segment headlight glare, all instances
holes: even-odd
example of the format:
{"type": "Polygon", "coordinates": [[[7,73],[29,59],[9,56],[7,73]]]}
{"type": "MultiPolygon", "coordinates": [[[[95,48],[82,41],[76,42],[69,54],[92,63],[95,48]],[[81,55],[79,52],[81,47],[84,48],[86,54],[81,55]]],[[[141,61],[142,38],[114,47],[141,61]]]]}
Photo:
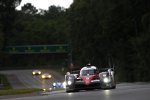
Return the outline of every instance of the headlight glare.
{"type": "Polygon", "coordinates": [[[45,78],[44,74],[43,76],[42,74],[42,78],[45,78]]]}
{"type": "Polygon", "coordinates": [[[56,83],[53,83],[54,88],[56,85],[56,83]]]}
{"type": "Polygon", "coordinates": [[[70,81],[68,81],[68,85],[71,85],[73,83],[70,81]]]}
{"type": "Polygon", "coordinates": [[[47,76],[50,78],[51,78],[51,75],[47,76]]]}
{"type": "Polygon", "coordinates": [[[108,83],[109,81],[109,79],[108,78],[104,78],[103,82],[104,80],[104,83],[108,83]]]}

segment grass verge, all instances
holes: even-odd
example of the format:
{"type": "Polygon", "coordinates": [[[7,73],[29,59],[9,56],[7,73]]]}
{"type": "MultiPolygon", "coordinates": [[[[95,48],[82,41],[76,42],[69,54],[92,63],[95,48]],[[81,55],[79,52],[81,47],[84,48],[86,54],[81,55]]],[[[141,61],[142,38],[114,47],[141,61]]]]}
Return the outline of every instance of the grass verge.
{"type": "Polygon", "coordinates": [[[12,95],[23,94],[31,93],[41,91],[41,89],[10,89],[8,90],[0,90],[0,96],[8,95],[12,95]]]}

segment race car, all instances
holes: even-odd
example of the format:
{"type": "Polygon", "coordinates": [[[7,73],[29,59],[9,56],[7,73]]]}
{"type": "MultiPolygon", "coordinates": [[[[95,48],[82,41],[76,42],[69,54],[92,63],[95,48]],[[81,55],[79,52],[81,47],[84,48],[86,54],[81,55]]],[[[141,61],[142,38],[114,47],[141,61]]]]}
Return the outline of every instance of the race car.
{"type": "Polygon", "coordinates": [[[53,77],[48,73],[43,73],[41,76],[42,79],[49,79],[53,77]]]}
{"type": "Polygon", "coordinates": [[[39,70],[33,70],[32,73],[32,75],[40,75],[41,73],[41,71],[39,70]]]}
{"type": "Polygon", "coordinates": [[[99,73],[97,68],[95,67],[97,66],[86,66],[82,68],[81,69],[79,73],[76,73],[72,74],[68,72],[65,76],[66,88],[66,92],[70,92],[82,90],[87,89],[99,89],[101,87],[100,82],[99,73]]]}
{"type": "Polygon", "coordinates": [[[99,71],[96,66],[93,66],[89,65],[91,66],[86,66],[82,68],[81,69],[79,73],[73,73],[67,72],[66,76],[65,74],[66,91],[67,92],[72,92],[81,90],[92,89],[108,88],[114,88],[116,87],[113,74],[113,71],[109,69],[107,71],[103,72],[99,72],[99,71]]]}
{"type": "Polygon", "coordinates": [[[62,82],[53,82],[52,87],[53,85],[53,89],[61,89],[65,88],[64,85],[66,83],[62,82]]]}
{"type": "Polygon", "coordinates": [[[115,89],[116,88],[116,84],[114,74],[114,69],[112,68],[104,68],[102,69],[101,70],[99,76],[100,76],[100,80],[101,88],[106,89],[106,88],[111,89],[115,89]]]}

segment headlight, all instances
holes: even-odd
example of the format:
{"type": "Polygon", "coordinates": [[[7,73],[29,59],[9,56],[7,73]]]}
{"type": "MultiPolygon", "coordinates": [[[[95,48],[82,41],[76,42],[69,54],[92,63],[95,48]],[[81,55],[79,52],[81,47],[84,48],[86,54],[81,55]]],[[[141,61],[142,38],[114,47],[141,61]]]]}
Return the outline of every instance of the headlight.
{"type": "Polygon", "coordinates": [[[56,85],[56,83],[53,83],[54,88],[56,85]]]}
{"type": "Polygon", "coordinates": [[[43,89],[44,93],[46,90],[47,89],[43,89]]]}
{"type": "Polygon", "coordinates": [[[70,81],[68,81],[68,85],[71,85],[73,83],[70,81]]]}
{"type": "Polygon", "coordinates": [[[42,75],[42,78],[45,78],[45,75],[42,75]]]}
{"type": "Polygon", "coordinates": [[[52,91],[52,88],[49,88],[50,91],[52,91]]]}
{"type": "Polygon", "coordinates": [[[33,76],[35,73],[36,72],[32,72],[33,76]]]}
{"type": "Polygon", "coordinates": [[[41,74],[41,72],[38,72],[38,74],[41,74]]]}
{"type": "Polygon", "coordinates": [[[51,78],[51,75],[48,75],[49,78],[51,78]]]}
{"type": "Polygon", "coordinates": [[[108,78],[104,78],[103,82],[104,80],[104,83],[108,83],[109,81],[109,79],[108,78]]]}

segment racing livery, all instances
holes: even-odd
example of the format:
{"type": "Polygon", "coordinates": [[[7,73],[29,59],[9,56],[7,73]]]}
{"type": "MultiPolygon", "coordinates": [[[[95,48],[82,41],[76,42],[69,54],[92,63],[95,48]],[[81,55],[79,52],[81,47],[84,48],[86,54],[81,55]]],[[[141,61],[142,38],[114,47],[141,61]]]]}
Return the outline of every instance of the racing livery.
{"type": "Polygon", "coordinates": [[[112,76],[113,72],[110,70],[109,70],[106,72],[100,72],[99,74],[99,71],[96,66],[93,66],[89,65],[91,66],[86,66],[82,68],[81,69],[78,73],[71,73],[67,72],[66,76],[65,74],[66,91],[67,92],[77,91],[82,90],[89,89],[93,89],[108,88],[115,88],[115,82],[111,82],[114,81],[114,76],[112,76]],[[109,73],[111,72],[112,74],[109,73]]]}

